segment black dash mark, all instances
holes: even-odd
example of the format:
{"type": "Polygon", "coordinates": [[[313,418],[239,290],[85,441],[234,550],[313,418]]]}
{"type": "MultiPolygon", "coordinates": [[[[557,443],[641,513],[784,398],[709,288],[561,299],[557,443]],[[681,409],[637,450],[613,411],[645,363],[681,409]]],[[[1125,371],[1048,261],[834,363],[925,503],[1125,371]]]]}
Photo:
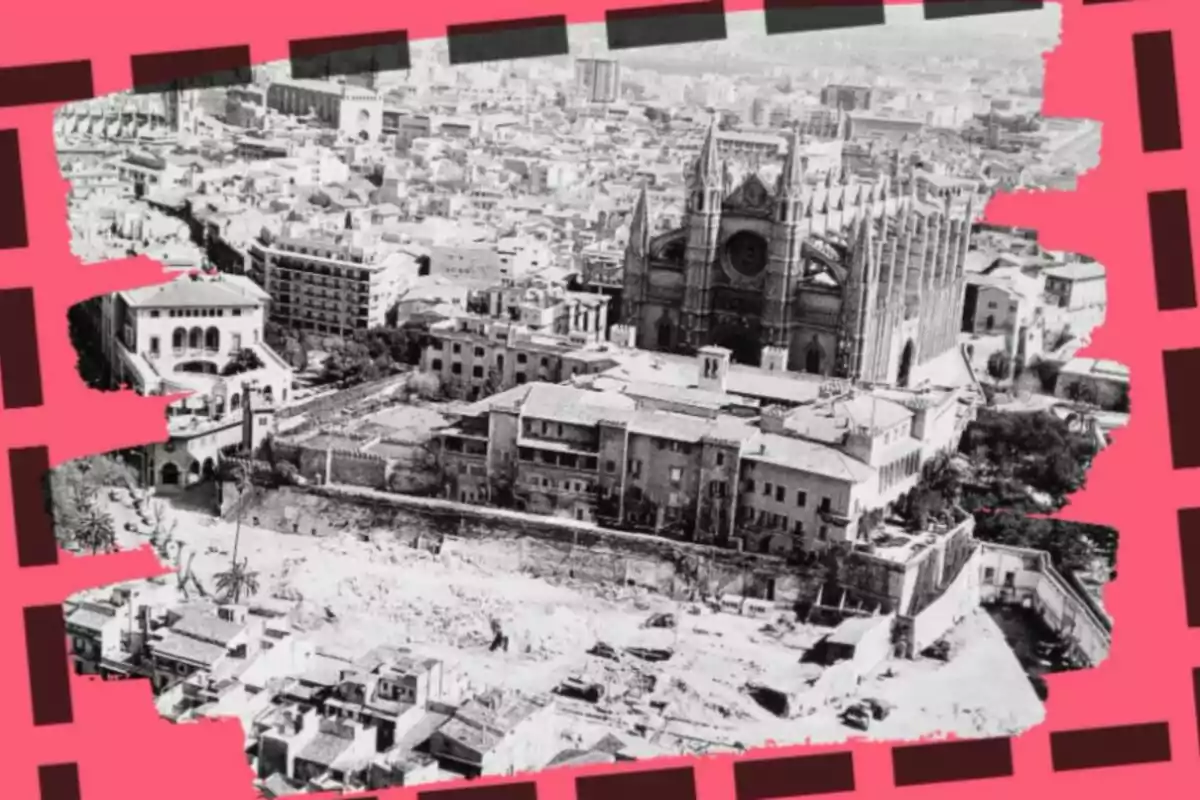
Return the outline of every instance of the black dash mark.
{"type": "Polygon", "coordinates": [[[845,752],[818,755],[739,761],[734,764],[736,800],[765,800],[854,791],[855,783],[852,753],[845,752]]]}
{"type": "Polygon", "coordinates": [[[1059,772],[1171,761],[1170,733],[1166,722],[1055,732],[1050,734],[1052,768],[1059,772]]]}
{"type": "Polygon", "coordinates": [[[62,606],[48,605],[24,608],[25,639],[34,725],[39,726],[73,723],[73,712],[70,688],[65,626],[62,606]]]}
{"type": "Polygon", "coordinates": [[[1043,8],[1043,0],[924,0],[924,16],[926,20],[948,19],[957,17],[1039,10],[1043,8]]]}
{"type": "Polygon", "coordinates": [[[992,738],[969,741],[942,742],[929,744],[898,746],[892,749],[894,780],[896,787],[1008,777],[1014,774],[1011,741],[1007,738],[992,738]]]}
{"type": "Polygon", "coordinates": [[[1164,384],[1173,470],[1188,469],[1200,466],[1200,416],[1194,412],[1200,402],[1200,348],[1163,351],[1164,384]]]}
{"type": "Polygon", "coordinates": [[[1183,578],[1185,594],[1185,607],[1188,626],[1192,628],[1200,627],[1200,508],[1186,508],[1177,510],[1177,520],[1179,533],[1183,578]]]}
{"type": "Polygon", "coordinates": [[[652,798],[656,800],[696,800],[694,772],[691,768],[675,768],[671,769],[589,776],[576,778],[576,800],[611,800],[618,797],[633,798],[652,798]]]}
{"type": "Polygon", "coordinates": [[[3,398],[3,408],[10,409],[37,407],[43,405],[43,393],[33,291],[30,287],[0,290],[0,394],[3,398]]]}
{"type": "Polygon", "coordinates": [[[17,540],[18,563],[21,568],[55,565],[58,560],[58,547],[55,534],[49,480],[50,473],[48,449],[44,446],[10,449],[8,456],[14,527],[17,540]]]}
{"type": "Polygon", "coordinates": [[[39,792],[41,800],[80,800],[81,796],[79,781],[78,767],[76,763],[61,763],[38,766],[38,772],[39,792]]]}
{"type": "Polygon", "coordinates": [[[22,249],[28,247],[28,235],[18,132],[14,129],[0,130],[0,249],[22,249]]]}
{"type": "Polygon", "coordinates": [[[537,800],[536,783],[515,783],[510,784],[423,791],[417,795],[418,800],[537,800]]]}
{"type": "Polygon", "coordinates": [[[0,68],[0,107],[8,107],[77,101],[94,97],[94,91],[91,61],[86,60],[26,65],[0,68]]]}
{"type": "Polygon", "coordinates": [[[406,31],[399,30],[356,35],[290,41],[289,52],[292,77],[296,79],[321,79],[336,75],[356,75],[405,70],[411,67],[409,39],[406,31]]]}
{"type": "Polygon", "coordinates": [[[1188,198],[1186,190],[1168,190],[1148,193],[1148,203],[1153,267],[1155,276],[1158,309],[1162,311],[1193,309],[1197,304],[1188,198]]]}
{"type": "Polygon", "coordinates": [[[253,78],[248,44],[228,47],[136,55],[131,56],[134,92],[139,94],[223,87],[248,84],[253,78]]]}
{"type": "Polygon", "coordinates": [[[566,20],[564,15],[449,26],[447,34],[450,62],[456,65],[503,60],[568,55],[569,49],[566,20]]]}
{"type": "Polygon", "coordinates": [[[764,13],[767,35],[871,26],[885,24],[884,0],[764,0],[764,13]]]}
{"type": "Polygon", "coordinates": [[[1133,34],[1134,62],[1143,150],[1148,153],[1182,149],[1182,136],[1172,34],[1170,30],[1133,34]]]}
{"type": "Polygon", "coordinates": [[[722,0],[653,6],[606,11],[606,29],[609,49],[614,50],[723,40],[727,38],[725,10],[722,0]]]}

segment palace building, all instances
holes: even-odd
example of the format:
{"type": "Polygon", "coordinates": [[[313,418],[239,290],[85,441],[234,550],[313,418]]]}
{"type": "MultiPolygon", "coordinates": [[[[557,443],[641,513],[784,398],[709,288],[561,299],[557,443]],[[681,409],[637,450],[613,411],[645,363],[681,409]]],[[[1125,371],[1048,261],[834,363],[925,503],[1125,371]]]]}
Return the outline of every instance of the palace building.
{"type": "Polygon", "coordinates": [[[635,329],[638,348],[691,354],[710,344],[730,349],[737,361],[779,371],[807,372],[865,382],[906,386],[919,379],[921,367],[956,348],[964,291],[964,262],[969,246],[973,200],[962,218],[951,213],[950,203],[931,204],[918,194],[918,182],[899,173],[868,184],[830,175],[820,184],[807,181],[799,130],[793,131],[780,176],[773,190],[753,171],[735,188],[718,156],[717,130],[712,126],[688,180],[686,215],[682,227],[653,237],[646,191],[638,198],[625,255],[622,296],[623,322],[635,329]]]}

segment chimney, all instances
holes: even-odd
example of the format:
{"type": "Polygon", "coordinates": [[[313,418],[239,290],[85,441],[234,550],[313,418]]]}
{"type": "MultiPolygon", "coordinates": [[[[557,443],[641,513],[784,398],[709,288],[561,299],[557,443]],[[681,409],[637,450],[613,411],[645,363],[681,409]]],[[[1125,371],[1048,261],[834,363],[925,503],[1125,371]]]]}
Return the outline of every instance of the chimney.
{"type": "Polygon", "coordinates": [[[698,387],[705,390],[722,393],[727,392],[727,380],[729,367],[731,360],[731,351],[725,348],[713,346],[707,346],[699,349],[699,374],[698,387]]]}
{"type": "Polygon", "coordinates": [[[761,365],[764,370],[770,372],[786,372],[789,358],[789,351],[787,347],[771,346],[765,346],[762,350],[761,365]]]}

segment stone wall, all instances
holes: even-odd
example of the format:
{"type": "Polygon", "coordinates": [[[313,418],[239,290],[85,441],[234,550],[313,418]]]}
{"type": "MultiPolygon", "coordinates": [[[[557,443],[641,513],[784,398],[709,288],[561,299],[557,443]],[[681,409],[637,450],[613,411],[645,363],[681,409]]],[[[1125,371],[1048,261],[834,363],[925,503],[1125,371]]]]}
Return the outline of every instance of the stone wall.
{"type": "Polygon", "coordinates": [[[378,497],[347,496],[334,487],[286,487],[253,498],[244,513],[259,526],[285,533],[320,536],[356,532],[365,535],[386,531],[402,542],[417,546],[423,538],[444,538],[450,548],[467,546],[473,538],[511,543],[509,567],[536,574],[610,584],[623,583],[643,586],[680,599],[698,599],[736,592],[789,604],[798,598],[803,582],[798,570],[781,559],[616,532],[524,514],[519,522],[496,518],[486,506],[446,510],[415,507],[412,497],[382,494],[378,497]]]}

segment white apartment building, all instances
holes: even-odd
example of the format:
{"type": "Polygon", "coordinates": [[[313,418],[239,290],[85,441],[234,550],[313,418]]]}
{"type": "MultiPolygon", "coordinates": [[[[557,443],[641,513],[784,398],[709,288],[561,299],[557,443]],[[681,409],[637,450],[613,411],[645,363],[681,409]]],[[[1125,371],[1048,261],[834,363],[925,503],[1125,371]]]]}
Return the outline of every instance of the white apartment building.
{"type": "Polygon", "coordinates": [[[384,325],[387,314],[417,272],[416,257],[399,247],[390,247],[360,231],[346,230],[334,233],[313,228],[293,228],[278,236],[264,230],[248,250],[249,275],[266,291],[270,299],[269,315],[272,320],[288,327],[328,334],[342,335],[384,325]]]}
{"type": "Polygon", "coordinates": [[[214,475],[221,451],[247,443],[255,447],[274,427],[274,409],[288,400],[293,370],[263,342],[264,315],[268,297],[246,277],[226,274],[204,275],[189,273],[163,284],[115,293],[100,301],[102,346],[115,380],[145,395],[188,394],[168,407],[169,440],[143,448],[143,479],[154,488],[167,490],[189,486],[214,475]]]}

